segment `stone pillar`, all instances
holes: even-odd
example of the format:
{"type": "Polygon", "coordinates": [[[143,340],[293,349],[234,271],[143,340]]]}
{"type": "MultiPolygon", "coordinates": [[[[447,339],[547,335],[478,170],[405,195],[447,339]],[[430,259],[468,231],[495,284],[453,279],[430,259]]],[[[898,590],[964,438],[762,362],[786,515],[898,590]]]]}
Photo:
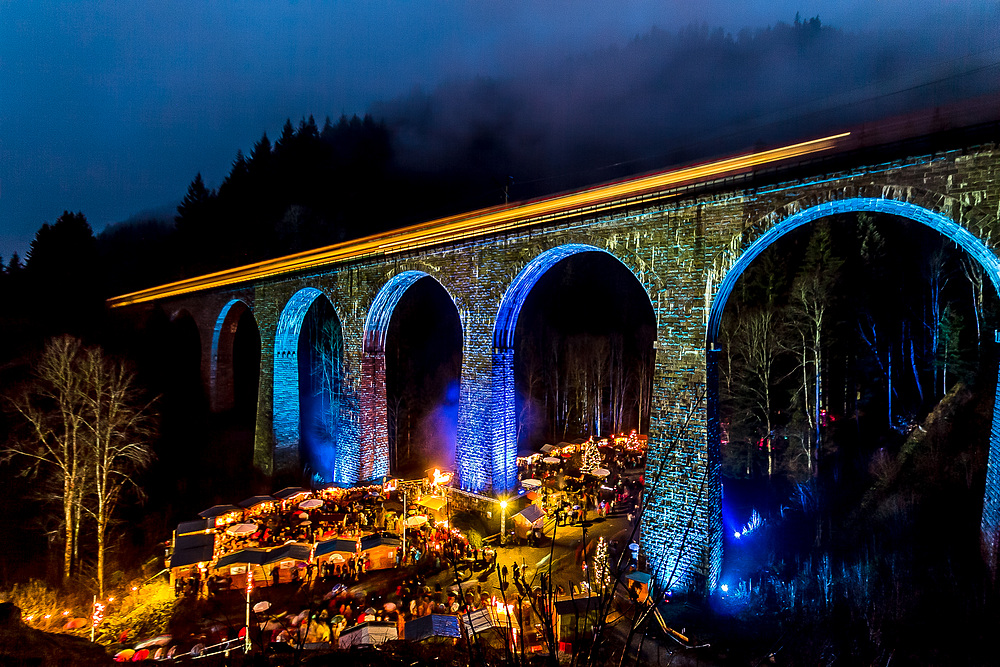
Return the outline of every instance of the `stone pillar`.
{"type": "Polygon", "coordinates": [[[359,479],[364,480],[389,474],[389,451],[387,425],[386,370],[384,352],[364,352],[362,360],[361,385],[359,390],[360,414],[360,462],[359,479]]]}
{"type": "Polygon", "coordinates": [[[722,563],[713,563],[713,549],[710,526],[719,510],[713,485],[717,483],[717,475],[709,464],[706,442],[707,420],[704,382],[699,382],[698,368],[668,373],[657,372],[658,381],[654,383],[653,397],[654,407],[651,417],[644,497],[651,498],[642,517],[641,549],[660,590],[682,591],[709,584],[722,563]]]}
{"type": "Polygon", "coordinates": [[[265,321],[259,328],[261,339],[261,347],[253,460],[253,465],[258,474],[269,483],[275,472],[274,463],[274,450],[275,446],[273,416],[274,327],[273,323],[265,321]]]}
{"type": "Polygon", "coordinates": [[[463,324],[463,346],[456,448],[456,461],[459,482],[462,489],[479,493],[487,492],[492,488],[493,476],[492,442],[493,438],[491,416],[493,411],[492,352],[492,334],[491,319],[465,310],[462,314],[463,324]]]}
{"type": "Polygon", "coordinates": [[[514,373],[513,369],[514,349],[496,349],[492,356],[492,429],[493,433],[492,454],[493,471],[492,480],[493,491],[497,494],[509,494],[516,488],[516,472],[517,433],[514,373]]]}

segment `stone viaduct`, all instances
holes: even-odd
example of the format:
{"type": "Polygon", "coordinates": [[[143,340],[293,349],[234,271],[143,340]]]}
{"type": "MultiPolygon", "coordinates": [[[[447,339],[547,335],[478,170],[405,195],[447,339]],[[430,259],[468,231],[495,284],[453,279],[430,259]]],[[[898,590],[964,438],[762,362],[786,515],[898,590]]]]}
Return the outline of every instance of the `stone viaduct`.
{"type": "MultiPolygon", "coordinates": [[[[408,287],[428,276],[443,287],[455,303],[463,337],[456,467],[462,488],[502,496],[516,485],[516,448],[513,377],[513,337],[520,306],[540,276],[559,261],[575,253],[607,253],[625,265],[648,296],[656,317],[655,366],[647,479],[653,500],[643,518],[641,546],[659,584],[671,588],[718,585],[722,553],[719,431],[715,411],[717,340],[722,311],[738,276],[765,247],[792,229],[835,213],[870,211],[902,216],[930,226],[962,246],[984,266],[995,287],[1000,285],[1000,156],[995,125],[943,132],[930,124],[900,128],[872,128],[599,186],[574,193],[480,211],[118,297],[109,302],[137,320],[154,305],[171,314],[188,311],[201,333],[201,372],[213,409],[232,402],[232,341],[239,316],[249,310],[259,327],[261,346],[254,464],[264,475],[299,469],[299,381],[296,349],[304,314],[317,299],[328,299],[342,328],[343,418],[328,478],[346,483],[389,473],[386,427],[385,336],[394,307],[408,287]]],[[[995,565],[1000,509],[1000,430],[994,417],[981,535],[991,565],[995,565]]]]}

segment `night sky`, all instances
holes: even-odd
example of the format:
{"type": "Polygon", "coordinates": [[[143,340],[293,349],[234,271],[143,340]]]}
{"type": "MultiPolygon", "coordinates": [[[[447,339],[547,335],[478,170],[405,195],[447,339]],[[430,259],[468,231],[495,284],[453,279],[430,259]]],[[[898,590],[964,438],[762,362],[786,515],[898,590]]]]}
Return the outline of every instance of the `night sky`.
{"type": "MultiPolygon", "coordinates": [[[[451,114],[438,114],[435,121],[446,129],[419,137],[409,149],[433,160],[435,141],[448,141],[449,133],[477,123],[484,112],[470,97],[469,81],[497,80],[511,106],[515,137],[531,136],[526,127],[547,133],[549,154],[585,144],[598,134],[604,142],[594,159],[650,158],[648,148],[676,118],[713,118],[690,108],[674,116],[664,112],[664,90],[677,97],[663,77],[644,77],[641,72],[661,69],[696,102],[701,93],[698,74],[712,65],[696,58],[668,64],[636,61],[635,40],[656,28],[671,34],[692,24],[719,27],[734,33],[814,16],[900,57],[880,56],[876,67],[859,68],[846,53],[826,53],[827,68],[815,68],[818,86],[809,93],[821,107],[873,96],[872,83],[882,92],[985,66],[992,80],[1000,79],[990,65],[1000,61],[1000,5],[996,2],[846,0],[842,2],[714,0],[606,1],[602,0],[361,2],[280,1],[172,2],[14,2],[0,0],[0,254],[6,262],[14,250],[23,256],[36,229],[68,210],[84,212],[95,230],[149,212],[170,216],[196,173],[201,172],[210,188],[219,186],[239,148],[246,153],[263,132],[276,139],[284,120],[372,112],[402,127],[416,100],[428,96],[451,114]],[[835,62],[847,62],[841,76],[835,62]]],[[[703,98],[713,107],[745,104],[759,117],[776,111],[746,101],[776,99],[772,87],[802,75],[782,76],[780,63],[763,64],[764,82],[726,102],[725,91],[712,91],[703,98]]],[[[547,179],[567,163],[537,158],[538,169],[523,166],[537,159],[529,152],[518,163],[524,178],[547,179]]]]}

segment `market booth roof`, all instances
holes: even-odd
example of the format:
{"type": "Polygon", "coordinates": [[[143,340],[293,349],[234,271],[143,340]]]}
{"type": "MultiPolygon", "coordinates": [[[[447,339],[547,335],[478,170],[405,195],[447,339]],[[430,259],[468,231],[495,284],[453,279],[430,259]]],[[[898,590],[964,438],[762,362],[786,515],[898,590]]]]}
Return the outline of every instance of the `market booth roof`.
{"type": "Polygon", "coordinates": [[[382,546],[395,547],[401,546],[401,540],[395,536],[389,535],[370,535],[361,538],[361,550],[364,551],[382,546]]]}
{"type": "Polygon", "coordinates": [[[302,487],[286,487],[272,494],[272,498],[279,500],[290,500],[295,498],[300,495],[305,496],[310,495],[310,491],[302,487]]]}
{"type": "Polygon", "coordinates": [[[512,518],[516,520],[523,520],[530,524],[533,524],[545,517],[545,512],[537,505],[533,504],[529,504],[522,510],[513,516],[512,518]]]}
{"type": "Polygon", "coordinates": [[[496,627],[490,614],[490,610],[486,608],[475,610],[466,613],[461,616],[462,621],[472,633],[477,634],[496,627]]]}
{"type": "Polygon", "coordinates": [[[272,503],[276,500],[273,496],[259,495],[245,499],[239,503],[239,507],[246,509],[253,508],[268,503],[272,503]]]}
{"type": "Polygon", "coordinates": [[[404,639],[411,641],[418,641],[433,637],[461,638],[461,634],[458,617],[444,614],[432,614],[415,618],[405,623],[404,630],[404,639]]]}
{"type": "Polygon", "coordinates": [[[353,626],[342,631],[338,641],[338,647],[342,649],[364,644],[377,645],[389,640],[394,640],[399,638],[396,623],[374,622],[370,621],[353,626]]]}
{"type": "Polygon", "coordinates": [[[216,568],[220,568],[232,565],[244,564],[261,565],[266,564],[268,557],[268,550],[259,548],[247,548],[226,555],[219,559],[216,568]]]}
{"type": "Polygon", "coordinates": [[[243,509],[235,505],[230,504],[228,505],[216,505],[200,512],[199,512],[198,516],[204,518],[212,518],[235,512],[241,512],[243,509]]]}
{"type": "Polygon", "coordinates": [[[447,504],[446,498],[439,496],[427,496],[420,500],[418,504],[435,511],[438,511],[447,504]]]}
{"type": "Polygon", "coordinates": [[[174,546],[170,562],[170,569],[182,567],[212,560],[215,543],[215,534],[198,533],[175,537],[174,546]]]}
{"type": "Polygon", "coordinates": [[[336,538],[316,543],[315,556],[318,557],[338,552],[343,553],[349,553],[354,554],[357,550],[357,541],[336,538]]]}
{"type": "Polygon", "coordinates": [[[175,533],[176,536],[210,532],[215,526],[213,519],[200,519],[198,520],[182,522],[177,526],[175,533]]]}
{"type": "Polygon", "coordinates": [[[308,561],[310,552],[309,545],[298,543],[293,543],[269,549],[248,548],[229,554],[219,559],[216,568],[221,568],[231,565],[247,564],[256,565],[266,565],[284,560],[293,560],[308,561]]]}

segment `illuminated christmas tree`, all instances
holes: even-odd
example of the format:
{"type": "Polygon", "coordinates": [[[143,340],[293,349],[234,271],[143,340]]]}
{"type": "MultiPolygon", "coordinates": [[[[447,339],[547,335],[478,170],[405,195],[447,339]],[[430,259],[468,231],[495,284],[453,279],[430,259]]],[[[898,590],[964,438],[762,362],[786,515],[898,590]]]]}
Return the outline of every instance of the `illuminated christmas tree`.
{"type": "Polygon", "coordinates": [[[585,471],[590,471],[601,467],[601,456],[597,444],[592,440],[588,440],[583,444],[584,450],[583,449],[581,469],[585,471]]]}
{"type": "Polygon", "coordinates": [[[594,560],[594,574],[597,580],[598,585],[600,585],[602,594],[611,586],[612,580],[608,560],[607,545],[602,535],[597,545],[594,560]]]}

